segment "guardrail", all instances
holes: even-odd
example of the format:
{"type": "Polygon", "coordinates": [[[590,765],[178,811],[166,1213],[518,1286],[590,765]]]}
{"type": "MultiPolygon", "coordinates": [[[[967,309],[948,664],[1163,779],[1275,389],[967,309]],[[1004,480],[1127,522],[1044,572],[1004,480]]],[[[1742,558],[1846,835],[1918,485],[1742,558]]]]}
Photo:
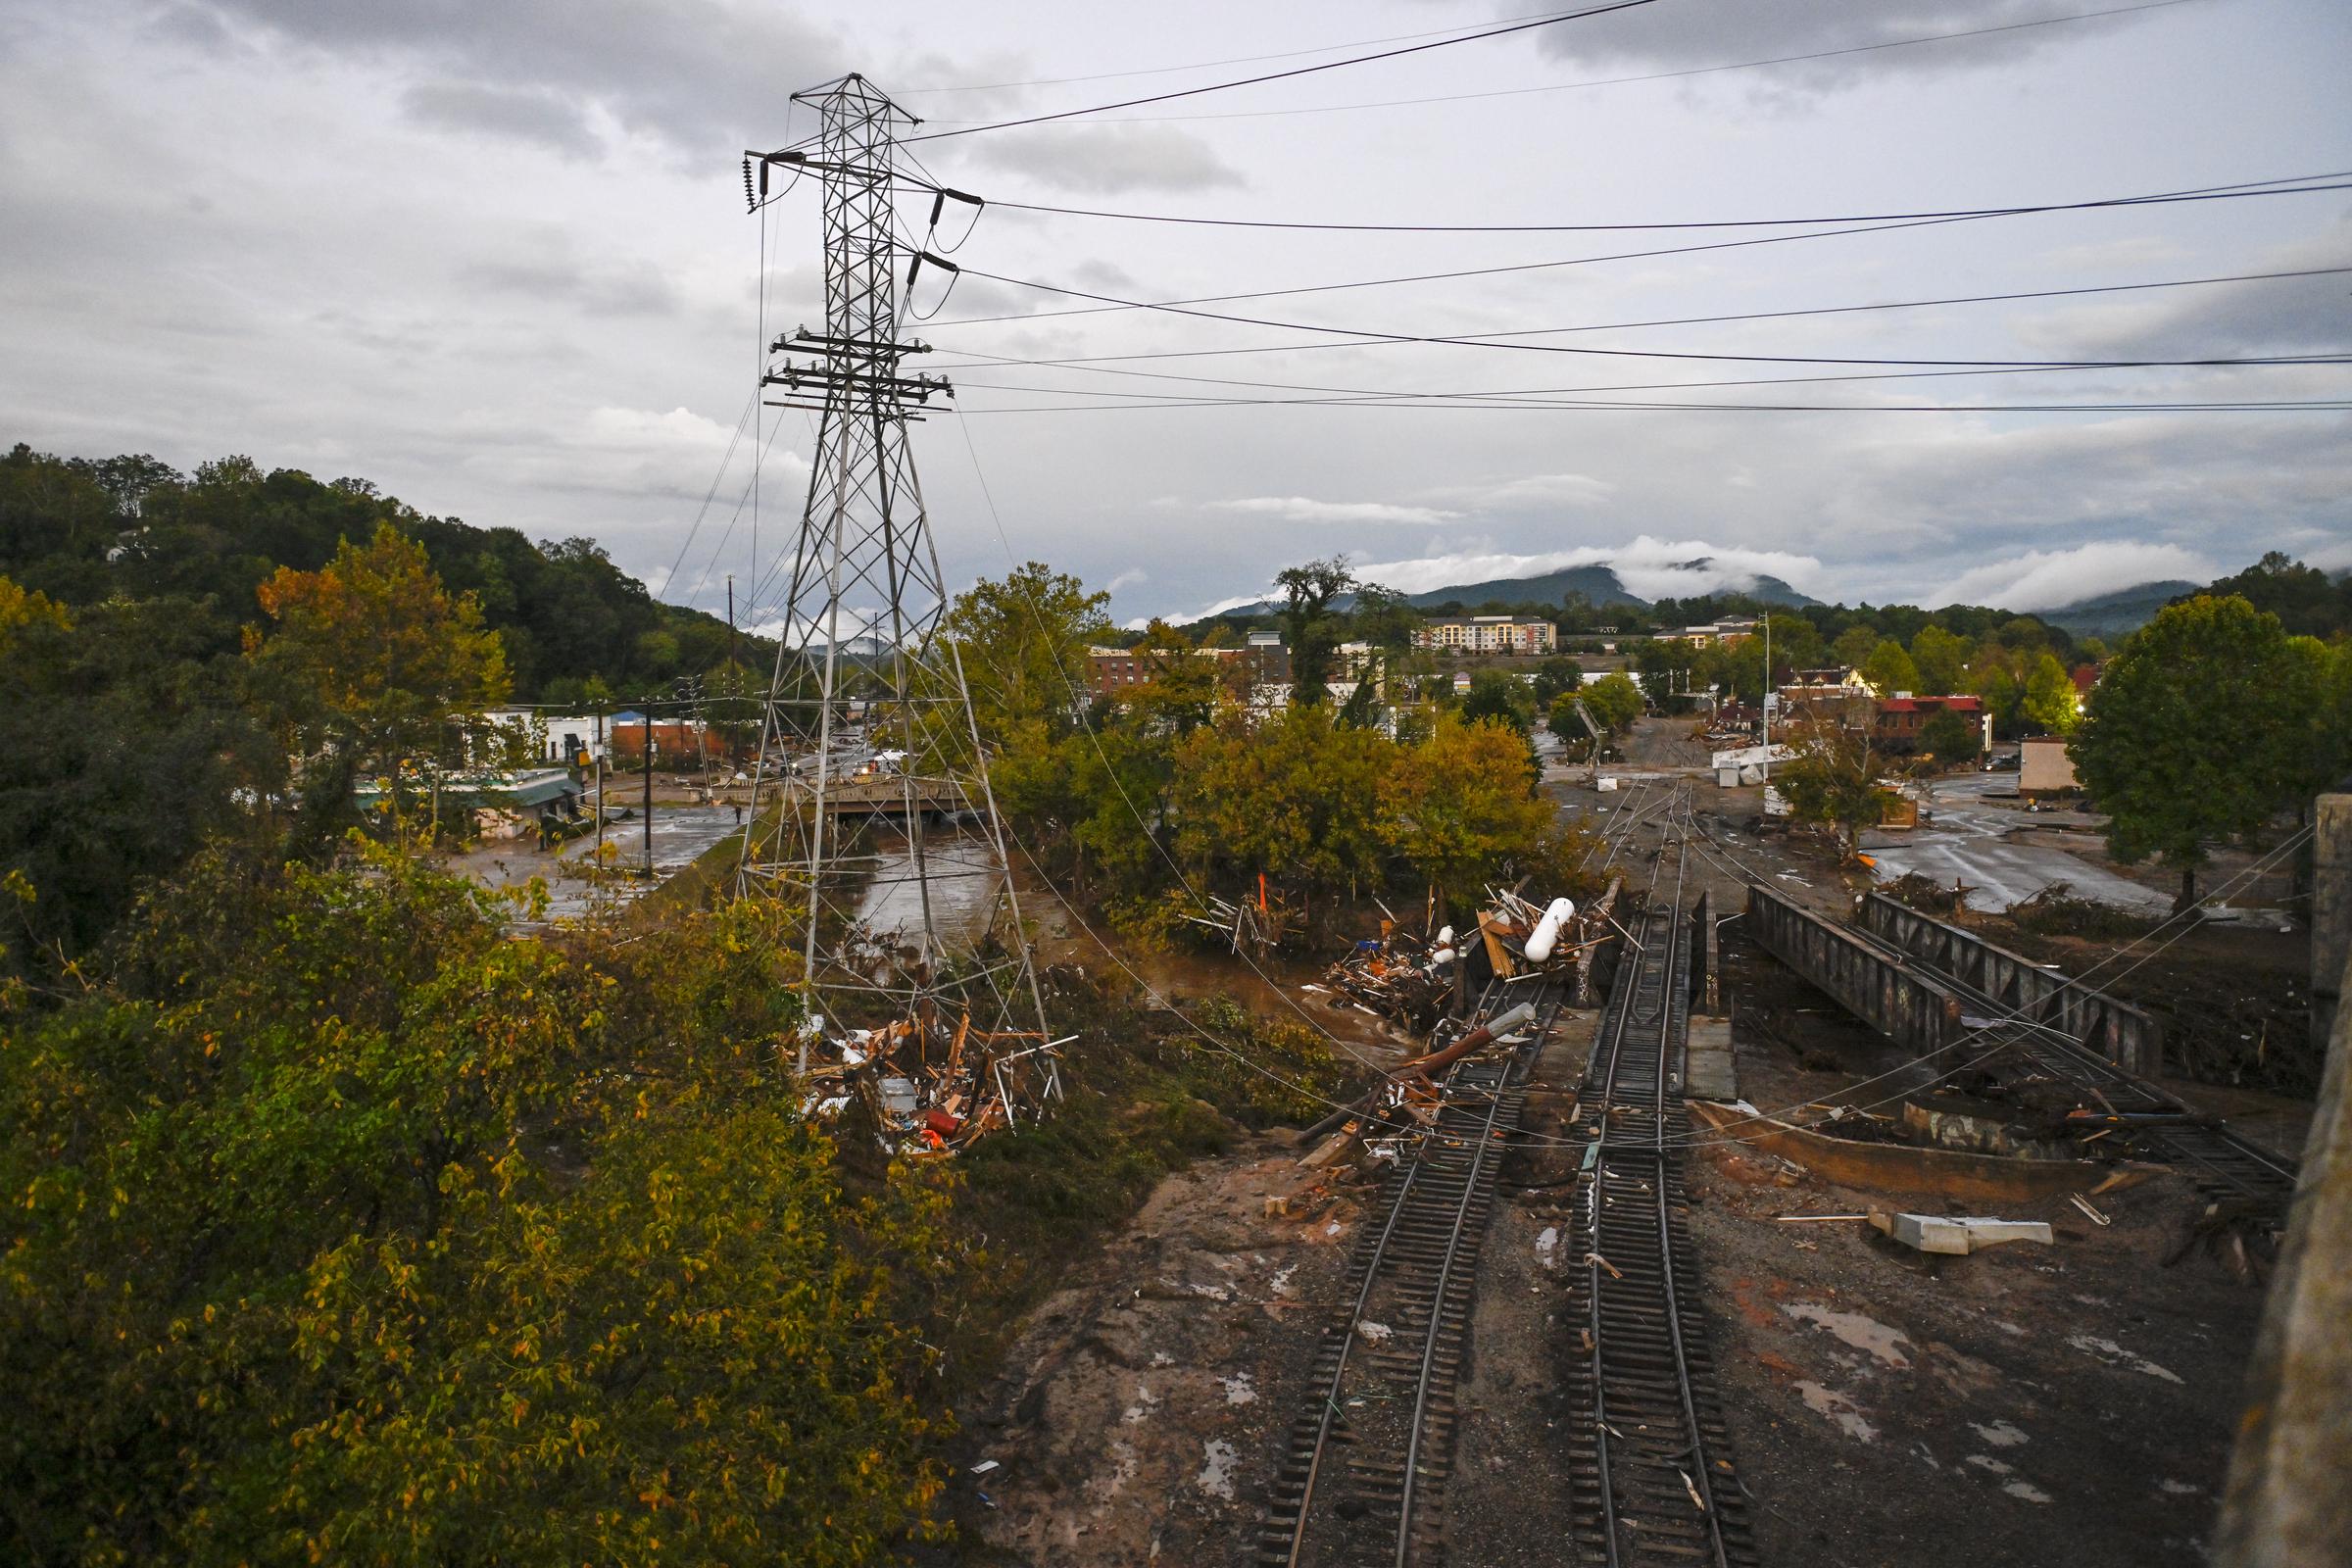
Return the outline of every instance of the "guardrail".
{"type": "Polygon", "coordinates": [[[1865,897],[1858,917],[1862,928],[2022,1017],[2056,1029],[2128,1071],[2144,1076],[2160,1073],[2164,1059],[2162,1027],[2145,1012],[1965,930],[1915,910],[1880,893],[1865,897]]]}
{"type": "Polygon", "coordinates": [[[1770,889],[1750,883],[1746,906],[1751,938],[1812,984],[1898,1043],[1923,1055],[1949,1045],[1963,1029],[1961,1001],[1950,991],[1835,922],[1815,914],[1770,889]]]}

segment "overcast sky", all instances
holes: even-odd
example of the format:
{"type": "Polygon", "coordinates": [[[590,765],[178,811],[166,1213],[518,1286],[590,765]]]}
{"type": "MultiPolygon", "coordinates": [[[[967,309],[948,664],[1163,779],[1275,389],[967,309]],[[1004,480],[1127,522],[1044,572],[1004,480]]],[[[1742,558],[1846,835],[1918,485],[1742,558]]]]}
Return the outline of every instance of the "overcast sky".
{"type": "MultiPolygon", "coordinates": [[[[757,536],[744,496],[761,299],[762,220],[745,215],[738,155],[810,130],[790,91],[858,69],[940,129],[1200,86],[1534,13],[1522,0],[787,5],[729,0],[176,0],[163,4],[0,2],[0,439],[74,455],[145,450],[183,467],[232,452],[326,477],[365,475],[422,510],[550,537],[589,535],[674,599],[719,608],[726,572],[757,582],[789,541],[809,444],[802,415],[770,413],[757,536]]],[[[2342,412],[1973,412],[1972,405],[2313,400],[2352,397],[2352,367],[2141,368],[1632,391],[1583,389],[1861,373],[1853,368],[1381,343],[1132,310],[1048,316],[1088,302],[968,277],[918,331],[958,383],[963,415],[919,425],[915,448],[951,579],[1005,569],[976,471],[994,494],[1009,548],[1114,589],[1118,616],[1188,612],[1259,589],[1281,565],[1341,552],[1401,588],[1615,559],[1637,592],[1668,564],[1709,555],[1728,575],[1768,569],[1824,598],[2048,605],[2136,581],[2236,569],[2270,547],[2352,566],[2352,416],[2342,412]],[[1153,403],[1321,395],[1145,378],[1148,372],[1364,391],[1963,409],[1932,413],[1153,403]],[[986,364],[1206,349],[1253,353],[1047,368],[986,364]]],[[[1634,11],[1076,122],[945,138],[911,148],[939,178],[999,201],[1282,220],[1476,224],[1694,222],[2072,202],[2352,170],[2352,9],[2335,0],[2195,0],[2069,22],[2115,0],[1661,0],[1634,11]]],[[[2352,190],[2320,194],[2031,216],[1624,260],[1614,254],[1758,236],[1760,229],[1529,234],[1308,233],[985,212],[955,259],[978,270],[1150,302],[1251,294],[1203,309],[1362,332],[1458,335],[1598,327],[1523,342],[1696,355],[1982,361],[2245,357],[2352,351],[2352,275],[1675,326],[1615,324],[2352,266],[2352,190]],[[1569,262],[1481,277],[1258,297],[1405,274],[1569,262]]],[[[823,286],[814,190],[805,186],[764,213],[769,329],[819,318],[823,286]]]]}

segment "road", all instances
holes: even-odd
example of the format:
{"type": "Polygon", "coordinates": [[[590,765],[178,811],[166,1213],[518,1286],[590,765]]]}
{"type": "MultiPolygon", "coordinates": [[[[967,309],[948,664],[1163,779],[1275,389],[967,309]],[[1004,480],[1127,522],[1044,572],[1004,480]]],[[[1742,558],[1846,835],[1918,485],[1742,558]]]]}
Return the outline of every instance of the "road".
{"type": "Polygon", "coordinates": [[[2009,837],[2036,825],[2033,816],[1985,802],[1988,790],[2014,790],[2016,775],[2008,773],[1980,773],[1935,781],[1927,789],[1926,808],[1933,820],[1914,831],[1865,834],[1863,847],[1877,858],[1880,877],[1887,881],[1912,872],[1947,884],[1956,879],[1968,885],[1967,906],[1989,912],[2003,911],[2060,881],[2068,884],[2074,894],[2136,912],[2161,915],[2171,911],[2169,897],[2051,845],[2018,842],[2009,837]]]}

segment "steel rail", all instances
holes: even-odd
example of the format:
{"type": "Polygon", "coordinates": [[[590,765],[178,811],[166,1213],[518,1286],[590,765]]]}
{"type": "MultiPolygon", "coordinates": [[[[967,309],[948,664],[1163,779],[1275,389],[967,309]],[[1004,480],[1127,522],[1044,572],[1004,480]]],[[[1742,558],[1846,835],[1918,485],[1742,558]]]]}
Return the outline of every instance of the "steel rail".
{"type": "MultiPolygon", "coordinates": [[[[1394,1568],[1407,1568],[1410,1556],[1413,1504],[1419,1477],[1419,1458],[1436,1358],[1446,1319],[1446,1298],[1482,1171],[1495,1138],[1495,1126],[1513,1071],[1507,1062],[1495,1086],[1478,1151],[1465,1183],[1437,1281],[1423,1350],[1407,1443],[1394,1568]]],[[[1530,1069],[1552,1029],[1562,1003],[1556,995],[1529,1040],[1530,1069]]]]}

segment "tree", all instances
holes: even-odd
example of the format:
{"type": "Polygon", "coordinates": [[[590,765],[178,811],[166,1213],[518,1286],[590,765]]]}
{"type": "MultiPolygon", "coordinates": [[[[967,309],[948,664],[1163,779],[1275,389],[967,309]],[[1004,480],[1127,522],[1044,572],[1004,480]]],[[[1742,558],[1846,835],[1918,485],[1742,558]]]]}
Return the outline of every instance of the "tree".
{"type": "Polygon", "coordinates": [[[1293,703],[1310,708],[1326,700],[1334,651],[1341,639],[1342,622],[1331,612],[1332,603],[1341,595],[1358,586],[1343,556],[1311,562],[1278,572],[1274,584],[1285,592],[1285,606],[1280,612],[1289,646],[1293,680],[1293,703]]]}
{"type": "Polygon", "coordinates": [[[1862,677],[1882,700],[1901,692],[1916,693],[1920,688],[1921,674],[1910,656],[1900,644],[1890,639],[1882,639],[1860,667],[1862,677]]]}
{"type": "Polygon", "coordinates": [[[1858,621],[1841,631],[1832,646],[1832,655],[1841,666],[1858,669],[1866,663],[1882,640],[1876,628],[1866,622],[1858,621]]]}
{"type": "Polygon", "coordinates": [[[1377,881],[1379,870],[1379,788],[1392,744],[1374,730],[1340,725],[1327,707],[1290,708],[1259,724],[1238,713],[1196,731],[1176,748],[1172,796],[1176,851],[1180,860],[1226,887],[1239,887],[1261,872],[1290,885],[1321,892],[1377,881]]]}
{"type": "Polygon", "coordinates": [[[934,1280],[964,1253],[943,1225],[945,1187],[905,1168],[845,1190],[831,1140],[800,1114],[800,1088],[773,1071],[776,1039],[797,1021],[788,916],[764,900],[610,939],[512,942],[492,898],[379,849],[359,869],[319,872],[208,859],[156,895],[130,922],[122,969],[95,991],[15,1031],[1,1058],[0,1391],[9,1559],[23,1562],[857,1563],[891,1560],[940,1490],[927,1317],[934,1280]]]}
{"type": "Polygon", "coordinates": [[[1910,650],[1924,693],[1943,695],[1965,692],[1967,664],[1973,650],[1972,643],[1931,622],[1922,627],[1912,640],[1910,650]]]}
{"type": "Polygon", "coordinates": [[[275,704],[294,749],[310,756],[333,747],[397,778],[410,760],[461,761],[482,711],[506,699],[510,679],[499,635],[484,626],[478,606],[469,595],[450,595],[434,572],[422,548],[386,521],[365,547],[344,541],[327,566],[309,572],[282,567],[257,591],[262,609],[276,624],[269,631],[247,628],[245,656],[275,704]]]}
{"type": "Polygon", "coordinates": [[[2110,851],[2127,865],[2152,857],[2180,875],[2177,910],[2196,903],[2196,875],[2215,841],[2254,839],[2290,801],[2298,780],[2288,756],[2310,733],[2306,676],[2278,617],[2258,611],[2243,598],[2199,596],[2169,606],[2123,643],[2107,666],[2069,747],[2080,778],[2109,818],[2107,837],[2110,851]]]}
{"type": "Polygon", "coordinates": [[[237,660],[219,652],[219,619],[203,605],[181,600],[107,600],[70,614],[38,594],[24,594],[0,577],[0,707],[19,715],[24,741],[0,748],[0,864],[30,898],[10,900],[9,959],[0,959],[0,976],[46,982],[86,959],[152,879],[173,874],[211,835],[266,832],[282,788],[286,757],[246,710],[237,660]]]}
{"type": "Polygon", "coordinates": [[[1459,895],[1472,893],[1480,880],[1496,875],[1506,862],[1535,852],[1553,816],[1552,805],[1534,790],[1535,777],[1523,740],[1508,726],[1491,721],[1467,722],[1451,714],[1440,714],[1426,741],[1399,751],[1378,787],[1383,837],[1426,881],[1459,895]]]}
{"type": "Polygon", "coordinates": [[[1459,713],[1464,722],[1490,721],[1505,725],[1525,738],[1533,729],[1533,708],[1527,687],[1513,676],[1500,670],[1483,669],[1473,673],[1471,686],[1460,707],[1459,713]]]}
{"type": "Polygon", "coordinates": [[[1983,751],[1981,727],[1969,717],[1946,709],[1940,709],[1929,716],[1918,733],[1918,748],[1921,753],[1946,764],[1972,762],[1983,751]]]}
{"type": "Polygon", "coordinates": [[[2056,735],[2072,733],[2081,714],[2080,695],[2065,665],[2052,653],[2044,652],[2036,657],[2023,687],[2020,705],[2023,716],[2042,733],[2056,735]]]}
{"type": "Polygon", "coordinates": [[[1582,688],[1581,694],[1596,719],[1610,734],[1622,734],[1639,719],[1644,710],[1644,700],[1639,687],[1622,672],[1613,672],[1582,688]]]}
{"type": "Polygon", "coordinates": [[[1539,706],[1548,708],[1559,695],[1577,691],[1583,685],[1582,665],[1574,659],[1562,656],[1556,656],[1544,661],[1533,674],[1532,694],[1539,706]]]}
{"type": "Polygon", "coordinates": [[[1828,825],[1838,833],[1844,854],[1849,860],[1857,852],[1860,832],[1882,821],[1886,792],[1879,782],[1880,764],[1865,733],[1825,725],[1802,737],[1795,758],[1775,767],[1774,780],[1796,821],[1828,825]]]}
{"type": "Polygon", "coordinates": [[[1110,632],[1107,592],[1089,592],[1079,578],[1031,561],[999,580],[983,579],[956,599],[945,617],[945,633],[956,641],[981,733],[992,744],[1001,744],[1023,724],[1038,725],[1049,740],[1073,730],[1090,669],[1089,648],[1110,632]]]}
{"type": "MultiPolygon", "coordinates": [[[[1796,668],[1811,667],[1817,664],[1824,652],[1823,639],[1814,624],[1803,615],[1789,612],[1776,612],[1763,617],[1770,628],[1769,649],[1773,668],[1772,675],[1776,685],[1781,672],[1796,668]]],[[[1762,638],[1762,627],[1756,635],[1762,638]]]]}
{"type": "Polygon", "coordinates": [[[1402,594],[1375,583],[1356,583],[1348,622],[1356,639],[1393,654],[1408,650],[1422,618],[1402,594]]]}
{"type": "Polygon", "coordinates": [[[2232,576],[2216,581],[2204,592],[2217,596],[2234,594],[2246,599],[2257,608],[2277,614],[2288,633],[2324,637],[2352,629],[2352,579],[2336,580],[2324,571],[2275,551],[2266,553],[2256,564],[2232,576]]]}

